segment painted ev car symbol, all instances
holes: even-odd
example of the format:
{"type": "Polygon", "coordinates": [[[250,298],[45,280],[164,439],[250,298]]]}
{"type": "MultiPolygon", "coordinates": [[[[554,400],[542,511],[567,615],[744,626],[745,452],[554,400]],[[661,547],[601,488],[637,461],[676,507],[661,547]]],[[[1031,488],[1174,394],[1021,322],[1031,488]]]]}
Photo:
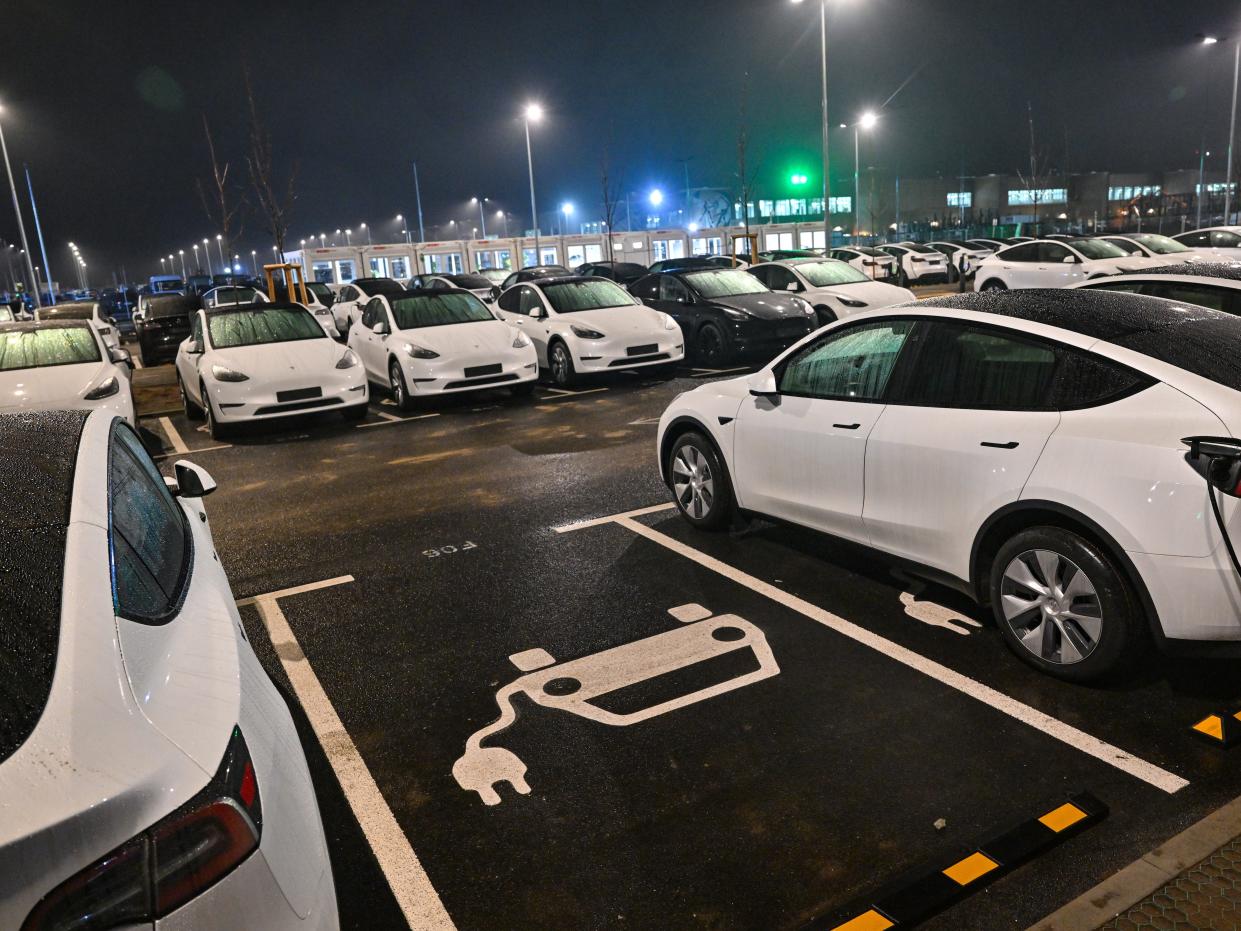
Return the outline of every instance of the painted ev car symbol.
{"type": "Polygon", "coordinates": [[[541,706],[566,711],[605,725],[628,726],[777,675],[780,670],[762,631],[749,622],[732,614],[712,617],[710,611],[695,603],[668,610],[684,626],[560,664],[545,650],[533,649],[512,655],[509,661],[526,674],[500,689],[496,696],[500,717],[468,738],[464,754],[454,764],[452,774],[462,789],[477,792],[486,805],[499,805],[501,798],[495,787],[506,781],[521,795],[531,792],[525,777],[527,767],[514,753],[501,747],[483,747],[483,741],[510,727],[517,718],[512,699],[519,691],[541,706]],[[628,713],[611,712],[591,701],[625,687],[742,649],[750,649],[758,662],[758,669],[628,713]]]}

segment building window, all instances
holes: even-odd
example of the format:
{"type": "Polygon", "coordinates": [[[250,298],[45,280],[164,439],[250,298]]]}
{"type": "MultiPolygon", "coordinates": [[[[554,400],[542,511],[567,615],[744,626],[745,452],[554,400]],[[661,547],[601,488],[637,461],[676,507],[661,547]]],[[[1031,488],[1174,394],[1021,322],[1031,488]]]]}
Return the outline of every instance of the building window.
{"type": "MultiPolygon", "coordinates": [[[[1200,195],[1203,191],[1203,186],[1208,195],[1224,194],[1229,186],[1226,182],[1214,182],[1204,185],[1197,185],[1196,188],[1200,195]]],[[[1232,185],[1235,193],[1236,184],[1232,185]]]]}
{"type": "Polygon", "coordinates": [[[972,192],[947,192],[947,206],[952,207],[961,207],[968,208],[972,207],[972,192]]]}
{"type": "Polygon", "coordinates": [[[1067,203],[1067,189],[1062,188],[1032,190],[1028,189],[1008,191],[1008,205],[1032,205],[1036,203],[1067,203]]]}
{"type": "MultiPolygon", "coordinates": [[[[1162,190],[1160,185],[1147,185],[1145,186],[1118,186],[1109,188],[1108,199],[1112,201],[1129,201],[1139,197],[1154,196],[1160,196],[1162,190]]],[[[1221,190],[1224,185],[1220,185],[1221,190]]]]}

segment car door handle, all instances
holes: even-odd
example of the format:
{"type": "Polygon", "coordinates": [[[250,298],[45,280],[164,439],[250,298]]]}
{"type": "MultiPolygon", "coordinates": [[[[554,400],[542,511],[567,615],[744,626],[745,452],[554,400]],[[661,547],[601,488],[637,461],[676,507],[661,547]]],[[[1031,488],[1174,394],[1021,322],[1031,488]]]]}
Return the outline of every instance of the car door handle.
{"type": "Polygon", "coordinates": [[[1002,449],[1015,449],[1020,445],[1018,441],[1011,441],[1003,443],[988,441],[982,441],[980,445],[984,447],[1002,449]]]}
{"type": "Polygon", "coordinates": [[[835,428],[849,430],[854,430],[860,428],[860,423],[845,424],[839,423],[834,423],[833,426],[835,428]]]}

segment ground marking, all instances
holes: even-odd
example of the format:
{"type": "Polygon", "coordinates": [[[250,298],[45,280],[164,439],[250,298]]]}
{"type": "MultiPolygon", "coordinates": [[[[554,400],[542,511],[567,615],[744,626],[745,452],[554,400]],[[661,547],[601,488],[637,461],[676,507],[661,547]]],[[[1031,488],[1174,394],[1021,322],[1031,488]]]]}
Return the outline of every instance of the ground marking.
{"type": "Polygon", "coordinates": [[[542,399],[546,401],[554,401],[585,394],[608,391],[609,387],[599,387],[595,388],[574,391],[570,391],[548,388],[543,390],[553,393],[553,397],[542,399]]]}
{"type": "MultiPolygon", "coordinates": [[[[568,529],[613,522],[655,543],[681,555],[796,612],[893,659],[1097,759],[1170,794],[1178,791],[1189,784],[1187,780],[1124,751],[994,689],[774,586],[678,541],[632,519],[639,511],[572,525],[568,529]]],[[[672,505],[663,505],[646,511],[662,510],[672,505]]]]}
{"type": "Polygon", "coordinates": [[[655,417],[651,418],[641,419],[630,422],[628,425],[649,425],[658,424],[661,418],[659,417],[655,417]]]}
{"type": "Polygon", "coordinates": [[[238,601],[238,605],[255,605],[297,697],[375,854],[391,889],[410,927],[420,929],[451,929],[455,927],[404,832],[398,823],[300,647],[278,603],[279,598],[351,582],[353,576],[344,576],[264,594],[238,601]]]}
{"type": "Polygon", "coordinates": [[[159,422],[171,444],[175,452],[181,454],[189,453],[190,451],[180,435],[168,417],[160,417],[159,422]]]}
{"type": "Polygon", "coordinates": [[[375,414],[387,421],[400,422],[402,418],[392,414],[382,411],[374,411],[375,414]]]}
{"type": "MultiPolygon", "coordinates": [[[[429,413],[405,417],[393,417],[374,423],[362,423],[357,425],[358,428],[364,428],[388,425],[415,420],[431,418],[440,416],[440,413],[429,413]]],[[[387,416],[380,412],[375,412],[381,416],[387,416]]]]}
{"type": "Polygon", "coordinates": [[[232,448],[232,444],[221,444],[188,450],[184,453],[176,451],[161,453],[152,457],[156,459],[170,458],[174,456],[185,455],[196,455],[200,453],[230,448],[232,448]]]}
{"type": "Polygon", "coordinates": [[[140,369],[144,368],[141,359],[137,356],[131,354],[131,361],[135,369],[140,369]]]}
{"type": "Polygon", "coordinates": [[[671,509],[675,508],[675,503],[669,501],[668,503],[647,507],[609,516],[577,522],[553,528],[556,533],[564,533],[588,528],[618,521],[623,518],[629,518],[671,509]]]}

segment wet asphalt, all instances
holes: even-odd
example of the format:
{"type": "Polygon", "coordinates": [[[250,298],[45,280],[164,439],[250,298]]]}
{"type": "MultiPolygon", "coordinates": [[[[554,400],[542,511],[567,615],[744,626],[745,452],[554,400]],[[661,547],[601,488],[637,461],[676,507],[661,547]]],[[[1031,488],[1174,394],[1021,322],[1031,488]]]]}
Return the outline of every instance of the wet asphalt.
{"type": "MultiPolygon", "coordinates": [[[[378,394],[360,427],[326,414],[244,429],[220,447],[180,413],[168,417],[177,438],[220,484],[207,503],[217,547],[238,599],[351,574],[354,581],[285,598],[279,602],[304,654],[456,926],[465,929],[795,929],[824,916],[849,917],[848,906],[908,870],[937,861],[1087,789],[1110,806],[1106,821],[991,884],[926,924],[934,928],[1023,928],[1241,792],[1239,759],[1191,737],[1190,724],[1239,698],[1239,664],[1157,659],[1123,685],[1077,687],[1042,678],[1011,655],[984,613],[953,592],[901,576],[862,550],[795,529],[760,523],[743,532],[699,534],[668,510],[636,518],[659,534],[864,628],[1189,781],[1172,795],[810,619],[758,591],[614,522],[561,534],[555,527],[668,502],[654,460],[655,421],[672,396],[717,375],[685,368],[668,382],[616,374],[562,395],[543,387],[528,400],[494,392],[437,401],[402,416],[378,394]],[[778,669],[728,691],[712,688],[764,669],[758,650],[703,639],[703,660],[674,675],[651,675],[596,701],[628,723],[612,723],[515,696],[513,725],[486,740],[524,762],[527,796],[501,783],[499,805],[489,806],[452,777],[469,737],[498,716],[497,693],[523,675],[508,657],[538,648],[560,663],[683,628],[668,610],[691,604],[750,623],[778,669]],[[708,696],[637,721],[644,710],[704,691],[708,696]]],[[[290,699],[312,769],[331,848],[343,928],[407,927],[368,842],[293,692],[256,611],[241,612],[260,659],[290,699]]],[[[174,442],[156,418],[143,420],[172,463],[174,442]]]]}

